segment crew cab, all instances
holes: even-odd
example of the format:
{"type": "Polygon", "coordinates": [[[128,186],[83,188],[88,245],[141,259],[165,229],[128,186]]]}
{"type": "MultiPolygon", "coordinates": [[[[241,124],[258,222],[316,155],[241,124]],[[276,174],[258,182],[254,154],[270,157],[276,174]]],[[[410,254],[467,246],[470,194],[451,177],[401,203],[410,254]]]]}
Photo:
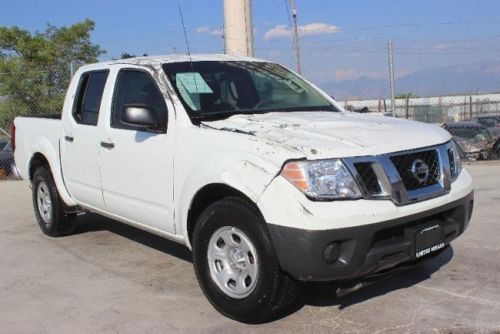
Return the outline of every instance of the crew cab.
{"type": "Polygon", "coordinates": [[[344,281],[381,273],[406,264],[420,261],[440,252],[467,229],[473,207],[473,186],[471,178],[462,166],[450,134],[438,126],[374,115],[362,115],[348,112],[317,87],[281,65],[258,59],[221,55],[174,55],[128,59],[82,66],[75,74],[69,86],[61,115],[44,117],[17,117],[14,124],[15,161],[22,177],[31,183],[36,220],[45,234],[55,237],[69,234],[74,229],[74,215],[95,212],[183,244],[192,249],[195,273],[202,290],[214,307],[226,316],[245,322],[266,321],[287,308],[296,297],[298,281],[344,281]]]}

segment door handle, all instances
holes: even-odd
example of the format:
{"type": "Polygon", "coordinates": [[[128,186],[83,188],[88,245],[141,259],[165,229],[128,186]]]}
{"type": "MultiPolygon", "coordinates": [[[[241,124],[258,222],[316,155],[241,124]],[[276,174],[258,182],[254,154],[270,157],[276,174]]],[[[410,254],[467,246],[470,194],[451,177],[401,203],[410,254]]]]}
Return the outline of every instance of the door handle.
{"type": "Polygon", "coordinates": [[[110,149],[113,149],[115,147],[114,143],[105,142],[101,141],[101,143],[100,143],[102,147],[110,149]]]}
{"type": "Polygon", "coordinates": [[[70,136],[66,136],[64,137],[67,142],[73,142],[74,141],[74,137],[70,136]]]}

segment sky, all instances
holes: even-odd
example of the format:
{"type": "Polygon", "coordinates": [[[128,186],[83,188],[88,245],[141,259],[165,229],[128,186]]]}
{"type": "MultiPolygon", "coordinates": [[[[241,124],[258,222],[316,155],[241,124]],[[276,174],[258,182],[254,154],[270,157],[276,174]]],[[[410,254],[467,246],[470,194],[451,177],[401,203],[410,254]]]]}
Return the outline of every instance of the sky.
{"type": "MultiPolygon", "coordinates": [[[[356,79],[362,77],[377,79],[387,75],[387,39],[394,39],[396,77],[428,68],[451,65],[493,61],[500,58],[500,0],[297,0],[297,7],[304,74],[315,81],[356,79]]],[[[118,58],[122,52],[138,55],[146,54],[186,53],[186,46],[178,6],[182,9],[190,48],[193,53],[203,53],[224,52],[223,41],[221,34],[223,23],[223,0],[145,0],[139,1],[117,0],[14,0],[1,0],[0,25],[7,26],[15,25],[30,31],[43,31],[48,23],[57,26],[70,25],[89,17],[97,24],[91,40],[108,52],[100,60],[118,58]]],[[[294,62],[290,33],[289,8],[286,0],[253,0],[253,20],[255,32],[255,52],[257,57],[274,60],[294,68],[294,62]]]]}

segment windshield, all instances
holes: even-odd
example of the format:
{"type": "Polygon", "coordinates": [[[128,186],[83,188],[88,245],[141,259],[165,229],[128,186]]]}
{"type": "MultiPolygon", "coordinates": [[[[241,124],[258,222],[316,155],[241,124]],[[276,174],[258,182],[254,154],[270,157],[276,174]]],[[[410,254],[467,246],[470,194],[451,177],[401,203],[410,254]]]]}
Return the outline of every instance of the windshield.
{"type": "Polygon", "coordinates": [[[496,126],[498,122],[499,124],[500,122],[500,117],[482,117],[477,119],[477,122],[482,125],[488,128],[492,128],[496,126]]]}
{"type": "Polygon", "coordinates": [[[226,118],[235,114],[250,114],[272,112],[311,111],[338,111],[325,97],[299,77],[278,64],[263,62],[229,61],[202,61],[200,62],[165,63],[163,67],[171,83],[191,118],[205,120],[226,118]]]}
{"type": "Polygon", "coordinates": [[[449,127],[447,130],[454,136],[466,139],[474,139],[482,141],[491,141],[491,138],[488,131],[484,128],[480,127],[468,126],[457,127],[453,126],[455,127],[449,127]]]}
{"type": "Polygon", "coordinates": [[[10,152],[12,152],[12,150],[10,142],[6,142],[8,143],[3,147],[3,151],[10,152]]]}

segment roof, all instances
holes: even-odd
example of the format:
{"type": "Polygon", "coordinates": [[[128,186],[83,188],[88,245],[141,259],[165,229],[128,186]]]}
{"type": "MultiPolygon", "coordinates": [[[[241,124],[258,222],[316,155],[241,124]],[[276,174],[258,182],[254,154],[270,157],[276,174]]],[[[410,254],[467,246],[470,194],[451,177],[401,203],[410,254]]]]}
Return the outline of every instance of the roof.
{"type": "Polygon", "coordinates": [[[129,58],[91,64],[82,66],[83,67],[93,67],[97,65],[101,66],[104,65],[123,64],[138,65],[146,65],[181,62],[187,62],[191,61],[195,62],[204,61],[244,61],[261,62],[266,60],[242,56],[235,56],[223,54],[194,54],[190,56],[185,54],[173,54],[167,55],[150,56],[129,58]]]}
{"type": "Polygon", "coordinates": [[[483,126],[477,123],[473,122],[452,122],[450,123],[445,123],[446,126],[450,128],[455,127],[483,127],[483,126]]]}
{"type": "Polygon", "coordinates": [[[500,118],[500,114],[482,114],[480,115],[476,115],[472,118],[474,119],[487,118],[500,118]]]}

